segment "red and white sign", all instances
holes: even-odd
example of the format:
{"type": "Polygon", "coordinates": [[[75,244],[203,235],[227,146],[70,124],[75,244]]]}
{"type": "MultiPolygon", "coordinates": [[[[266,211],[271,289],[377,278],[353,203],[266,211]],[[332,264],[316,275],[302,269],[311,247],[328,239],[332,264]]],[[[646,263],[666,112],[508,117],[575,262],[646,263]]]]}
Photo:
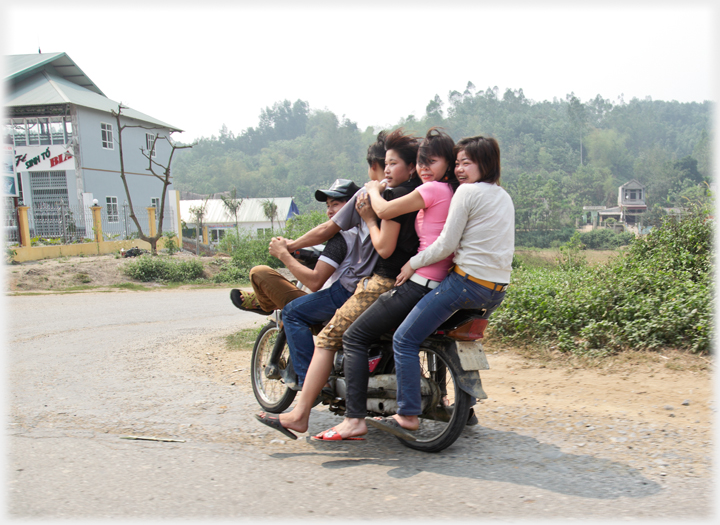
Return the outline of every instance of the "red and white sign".
{"type": "Polygon", "coordinates": [[[75,167],[72,154],[67,146],[61,145],[54,145],[50,146],[37,146],[15,147],[15,172],[28,171],[73,170],[75,167]]]}

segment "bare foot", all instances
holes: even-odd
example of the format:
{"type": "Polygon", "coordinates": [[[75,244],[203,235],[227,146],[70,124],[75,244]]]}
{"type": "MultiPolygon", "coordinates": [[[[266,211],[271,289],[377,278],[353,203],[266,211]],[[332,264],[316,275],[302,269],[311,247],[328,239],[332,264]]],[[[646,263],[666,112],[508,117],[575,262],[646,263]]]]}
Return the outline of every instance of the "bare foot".
{"type": "Polygon", "coordinates": [[[398,414],[392,416],[404,430],[414,431],[419,428],[419,420],[418,416],[405,416],[398,414]]]}
{"type": "Polygon", "coordinates": [[[367,426],[364,419],[354,418],[344,418],[343,422],[333,427],[338,434],[344,438],[364,436],[367,432],[367,426]]]}
{"type": "Polygon", "coordinates": [[[308,418],[294,413],[296,411],[292,411],[288,413],[279,414],[278,417],[281,424],[284,428],[296,431],[302,433],[306,432],[308,428],[308,418]]]}

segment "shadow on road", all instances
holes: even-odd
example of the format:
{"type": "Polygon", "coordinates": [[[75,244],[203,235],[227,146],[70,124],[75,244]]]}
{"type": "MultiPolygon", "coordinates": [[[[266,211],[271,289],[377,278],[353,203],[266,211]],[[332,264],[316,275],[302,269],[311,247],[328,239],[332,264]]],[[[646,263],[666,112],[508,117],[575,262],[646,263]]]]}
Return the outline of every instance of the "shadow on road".
{"type": "Polygon", "coordinates": [[[345,458],[328,460],[321,465],[329,470],[374,465],[389,467],[388,476],[395,478],[410,478],[421,472],[464,478],[503,482],[535,487],[567,495],[599,499],[612,499],[621,497],[642,498],[656,494],[663,489],[660,485],[646,478],[637,470],[625,464],[591,456],[563,453],[558,446],[543,443],[534,438],[511,432],[500,431],[477,425],[452,447],[438,454],[428,454],[407,449],[398,443],[388,448],[387,439],[380,443],[381,435],[372,435],[370,440],[360,443],[344,444],[309,441],[319,452],[271,454],[273,458],[282,459],[304,455],[328,454],[345,458]]]}

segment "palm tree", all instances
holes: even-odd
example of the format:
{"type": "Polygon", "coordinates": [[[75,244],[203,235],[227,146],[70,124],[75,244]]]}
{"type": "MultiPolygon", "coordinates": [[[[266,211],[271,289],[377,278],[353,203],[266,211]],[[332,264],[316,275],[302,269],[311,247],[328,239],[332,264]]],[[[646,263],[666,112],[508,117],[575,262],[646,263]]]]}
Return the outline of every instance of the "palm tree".
{"type": "Polygon", "coordinates": [[[209,199],[209,195],[202,204],[197,206],[191,207],[189,209],[190,214],[194,217],[196,225],[196,255],[199,255],[200,239],[200,233],[202,226],[202,221],[205,216],[207,204],[209,199]]]}
{"type": "Polygon", "coordinates": [[[278,209],[276,205],[273,200],[268,199],[261,201],[261,203],[265,217],[269,219],[271,223],[271,231],[274,231],[274,221],[277,217],[277,213],[278,209]]]}
{"type": "Polygon", "coordinates": [[[243,198],[238,198],[236,188],[233,188],[229,193],[231,195],[220,194],[221,199],[224,207],[228,213],[234,217],[237,237],[239,240],[238,216],[239,210],[243,202],[243,198]]]}

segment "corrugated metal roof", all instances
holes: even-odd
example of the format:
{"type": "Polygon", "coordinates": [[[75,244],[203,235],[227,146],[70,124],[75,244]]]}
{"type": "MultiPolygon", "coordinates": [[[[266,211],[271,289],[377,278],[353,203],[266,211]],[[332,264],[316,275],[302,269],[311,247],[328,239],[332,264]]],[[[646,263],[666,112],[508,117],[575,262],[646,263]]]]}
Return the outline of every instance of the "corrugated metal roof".
{"type": "Polygon", "coordinates": [[[104,96],[104,94],[94,82],[64,53],[54,53],[19,55],[10,55],[5,57],[6,74],[5,81],[15,83],[46,69],[56,76],[59,76],[84,88],[104,96]]]}
{"type": "MultiPolygon", "coordinates": [[[[91,91],[65,79],[52,75],[45,71],[41,71],[23,80],[14,86],[11,92],[7,94],[5,106],[11,107],[49,105],[56,104],[64,104],[69,103],[106,112],[117,111],[119,103],[104,96],[91,91]]],[[[122,113],[127,117],[173,130],[182,131],[177,127],[130,108],[125,108],[122,113]]]]}
{"type": "MultiPolygon", "coordinates": [[[[119,103],[108,98],[104,94],[65,53],[47,53],[34,55],[12,55],[4,57],[7,70],[5,78],[11,85],[7,91],[5,106],[11,107],[53,105],[69,103],[106,112],[117,111],[119,103]]],[[[184,131],[179,128],[131,108],[127,108],[122,111],[126,117],[175,131],[184,131]]]]}
{"type": "MultiPolygon", "coordinates": [[[[262,202],[269,199],[257,198],[246,198],[243,201],[238,214],[238,224],[247,223],[267,222],[268,220],[263,211],[262,202]]],[[[229,214],[225,208],[221,199],[211,199],[207,201],[206,213],[203,219],[203,223],[208,224],[221,224],[234,225],[235,219],[233,215],[229,214]]],[[[279,221],[285,221],[291,214],[293,206],[293,202],[291,197],[270,199],[277,205],[277,216],[279,221]]],[[[180,209],[181,219],[188,224],[195,224],[195,219],[190,212],[190,208],[202,205],[205,200],[180,200],[180,209]]]]}

